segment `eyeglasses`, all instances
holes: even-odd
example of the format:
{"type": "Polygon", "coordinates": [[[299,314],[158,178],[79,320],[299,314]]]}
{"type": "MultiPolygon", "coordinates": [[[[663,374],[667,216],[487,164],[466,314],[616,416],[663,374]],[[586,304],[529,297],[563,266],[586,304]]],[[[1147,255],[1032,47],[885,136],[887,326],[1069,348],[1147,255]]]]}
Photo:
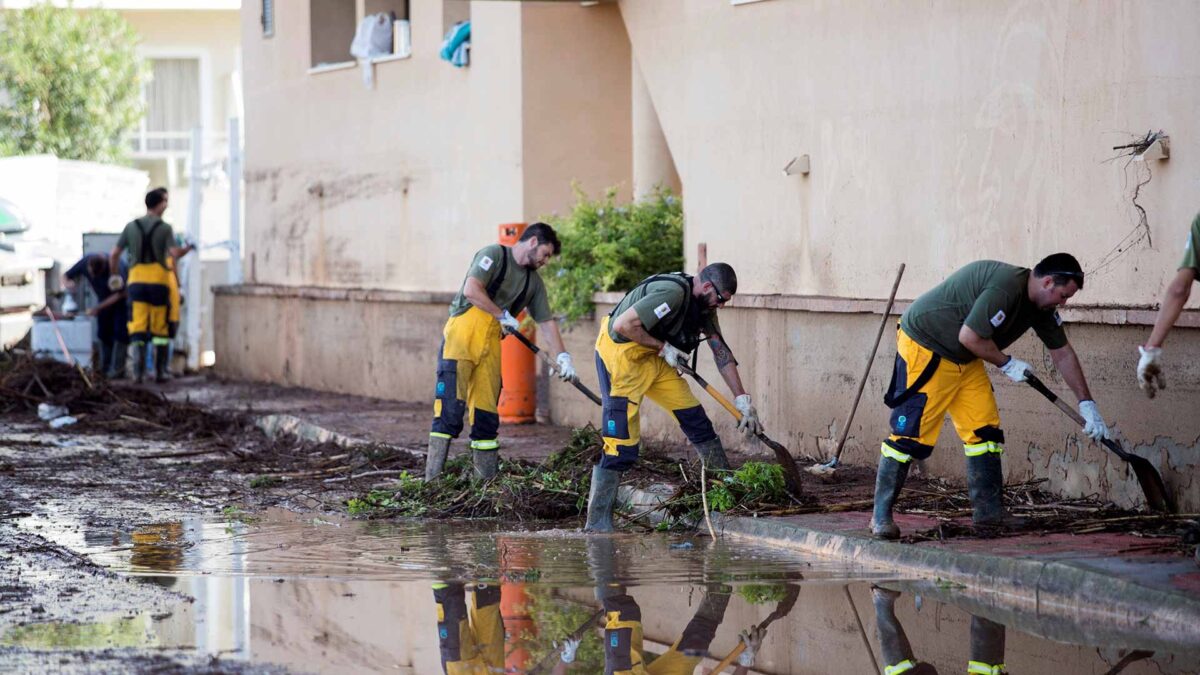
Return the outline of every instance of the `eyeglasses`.
{"type": "Polygon", "coordinates": [[[716,296],[717,304],[722,305],[730,301],[733,294],[723,295],[721,291],[713,284],[713,291],[716,296]]]}

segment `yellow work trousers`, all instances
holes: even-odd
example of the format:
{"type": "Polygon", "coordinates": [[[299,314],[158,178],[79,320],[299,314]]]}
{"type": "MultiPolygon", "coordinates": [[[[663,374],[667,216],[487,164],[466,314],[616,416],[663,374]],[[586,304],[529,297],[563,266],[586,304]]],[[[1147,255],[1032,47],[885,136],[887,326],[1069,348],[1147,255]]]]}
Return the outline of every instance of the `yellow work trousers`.
{"type": "Polygon", "coordinates": [[[481,675],[505,672],[505,631],[500,609],[500,590],[498,586],[473,587],[472,602],[468,605],[464,586],[459,583],[438,583],[433,586],[437,612],[439,645],[443,667],[447,675],[481,675]]]}
{"type": "Polygon", "coordinates": [[[171,334],[169,323],[171,304],[171,285],[174,279],[173,273],[167,268],[157,263],[142,263],[133,266],[129,272],[127,285],[128,289],[129,319],[127,326],[130,341],[134,343],[151,342],[163,345],[168,344],[171,334]]]}
{"type": "Polygon", "coordinates": [[[891,413],[891,434],[882,445],[881,454],[901,462],[928,458],[937,442],[945,415],[949,413],[968,456],[1002,452],[1004,439],[998,410],[991,384],[982,361],[977,360],[961,365],[940,358],[930,377],[914,392],[913,386],[934,360],[935,354],[910,338],[902,329],[897,332],[897,355],[893,374],[892,391],[903,396],[905,400],[896,404],[891,413]]]}
{"type": "Polygon", "coordinates": [[[168,268],[170,272],[168,276],[168,313],[167,317],[169,337],[174,338],[177,332],[181,314],[181,297],[178,279],[175,271],[173,259],[168,258],[168,268]]]}
{"type": "Polygon", "coordinates": [[[682,377],[653,350],[634,342],[617,344],[608,334],[608,324],[610,320],[607,316],[602,321],[595,347],[596,363],[602,398],[602,434],[604,449],[600,464],[601,468],[623,471],[632,466],[638,457],[640,440],[640,409],[643,398],[648,397],[673,415],[692,444],[698,444],[712,440],[716,435],[710,420],[682,377]]]}
{"type": "Polygon", "coordinates": [[[472,307],[462,315],[450,318],[445,325],[437,367],[437,375],[431,436],[457,438],[463,430],[465,416],[471,423],[471,447],[476,450],[494,451],[499,449],[498,436],[499,427],[498,404],[501,387],[501,329],[496,319],[478,308],[472,307]]]}

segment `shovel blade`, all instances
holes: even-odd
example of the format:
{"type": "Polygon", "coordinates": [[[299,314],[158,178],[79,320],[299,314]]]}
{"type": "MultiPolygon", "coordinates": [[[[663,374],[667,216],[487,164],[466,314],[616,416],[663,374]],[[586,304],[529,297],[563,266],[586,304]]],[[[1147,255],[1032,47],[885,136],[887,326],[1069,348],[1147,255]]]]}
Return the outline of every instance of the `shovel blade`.
{"type": "Polygon", "coordinates": [[[1163,513],[1176,513],[1176,508],[1171,499],[1161,476],[1149,460],[1139,456],[1130,454],[1127,460],[1132,468],[1146,498],[1147,503],[1152,511],[1163,513]]]}

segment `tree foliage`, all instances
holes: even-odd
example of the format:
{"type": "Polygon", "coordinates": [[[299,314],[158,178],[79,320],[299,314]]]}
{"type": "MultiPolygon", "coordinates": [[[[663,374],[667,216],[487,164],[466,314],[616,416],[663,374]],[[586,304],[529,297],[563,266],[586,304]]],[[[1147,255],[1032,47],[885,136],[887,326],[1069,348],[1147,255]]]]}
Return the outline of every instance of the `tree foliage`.
{"type": "Polygon", "coordinates": [[[122,162],[127,155],[126,136],[137,128],[142,114],[141,87],[146,67],[136,52],[138,36],[121,15],[109,10],[80,10],[54,7],[47,3],[26,9],[0,12],[0,155],[53,154],[61,158],[105,162],[122,162]]]}
{"type": "Polygon", "coordinates": [[[615,188],[610,188],[601,199],[592,200],[577,188],[577,202],[570,214],[549,221],[555,228],[562,243],[562,254],[552,259],[543,277],[547,284],[551,307],[571,323],[590,313],[593,308],[592,295],[601,291],[627,291],[648,275],[683,270],[683,212],[680,200],[668,190],[660,189],[654,195],[639,202],[617,205],[615,188]]]}

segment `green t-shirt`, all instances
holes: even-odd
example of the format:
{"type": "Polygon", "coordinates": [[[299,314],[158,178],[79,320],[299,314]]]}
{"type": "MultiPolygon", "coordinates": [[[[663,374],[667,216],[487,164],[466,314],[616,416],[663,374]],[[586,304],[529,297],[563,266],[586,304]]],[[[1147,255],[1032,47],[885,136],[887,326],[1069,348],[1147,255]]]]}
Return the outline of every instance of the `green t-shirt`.
{"type": "MultiPolygon", "coordinates": [[[[539,274],[518,264],[510,249],[499,244],[493,244],[477,251],[466,276],[478,279],[486,289],[491,285],[503,266],[505,268],[504,277],[496,291],[490,295],[493,302],[515,316],[526,307],[535,322],[541,323],[552,319],[545,288],[539,274]],[[525,294],[520,306],[514,305],[524,288],[525,294]]],[[[454,317],[464,314],[472,305],[463,292],[466,281],[465,277],[463,283],[450,306],[449,316],[454,317]]]]}
{"type": "Polygon", "coordinates": [[[1049,349],[1059,349],[1068,343],[1059,314],[1053,310],[1041,310],[1028,298],[1027,285],[1031,270],[997,261],[983,260],[971,263],[959,269],[939,285],[917,298],[901,317],[901,327],[913,340],[954,363],[965,364],[978,358],[959,342],[958,335],[962,326],[967,325],[983,338],[993,340],[1001,350],[1007,348],[1031,327],[1049,349]]]}
{"type": "MultiPolygon", "coordinates": [[[[675,336],[683,329],[685,320],[684,302],[690,292],[674,281],[663,279],[641,284],[624,296],[613,311],[612,316],[616,318],[632,307],[646,330],[660,336],[675,336]]],[[[720,334],[716,311],[702,311],[703,323],[703,331],[709,336],[720,334]]],[[[610,322],[608,332],[611,339],[618,344],[630,342],[629,339],[617,333],[610,322]]],[[[699,303],[703,301],[693,297],[691,302],[699,303]]]]}
{"type": "Polygon", "coordinates": [[[139,264],[143,261],[142,254],[146,234],[151,232],[157,222],[162,224],[153,230],[147,262],[156,262],[166,267],[169,248],[175,244],[174,234],[171,226],[156,216],[147,215],[130,222],[126,225],[117,242],[117,246],[129,250],[130,266],[139,264]]]}
{"type": "Polygon", "coordinates": [[[1197,271],[1196,281],[1200,281],[1200,261],[1198,257],[1197,247],[1200,246],[1200,214],[1199,212],[1192,222],[1185,249],[1184,257],[1178,268],[1179,269],[1191,268],[1197,271]]]}

